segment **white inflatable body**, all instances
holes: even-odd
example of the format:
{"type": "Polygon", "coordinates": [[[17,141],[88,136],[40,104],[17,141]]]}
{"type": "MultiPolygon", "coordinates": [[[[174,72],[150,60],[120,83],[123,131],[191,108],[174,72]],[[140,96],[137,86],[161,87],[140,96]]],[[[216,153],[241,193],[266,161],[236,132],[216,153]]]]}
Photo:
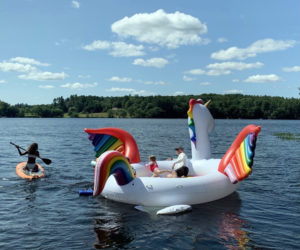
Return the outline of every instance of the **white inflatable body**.
{"type": "MultiPolygon", "coordinates": [[[[202,100],[197,100],[191,99],[188,114],[188,122],[191,141],[192,157],[188,162],[189,174],[190,177],[184,178],[165,178],[165,176],[155,177],[151,177],[153,173],[140,161],[138,149],[134,139],[128,132],[115,128],[91,129],[84,129],[90,136],[89,138],[95,147],[97,160],[95,168],[94,191],[94,196],[101,195],[108,199],[124,203],[147,206],[169,206],[181,204],[189,205],[210,202],[227,196],[237,190],[241,181],[251,173],[256,139],[261,128],[254,125],[249,125],[242,130],[232,145],[228,150],[222,159],[212,159],[211,154],[209,138],[209,134],[214,128],[214,120],[207,107],[203,104],[202,100]],[[135,177],[133,173],[133,168],[137,172],[135,177]],[[118,140],[114,142],[112,138],[117,138],[118,140]],[[127,163],[129,158],[131,164],[127,163]],[[123,147],[121,151],[119,147],[123,147]]],[[[171,170],[172,165],[174,161],[157,161],[159,169],[171,170]]]]}
{"type": "MultiPolygon", "coordinates": [[[[220,159],[209,159],[211,160],[193,161],[188,162],[192,165],[189,166],[190,172],[194,173],[197,176],[185,178],[177,178],[151,177],[153,173],[145,167],[144,163],[136,164],[131,164],[136,171],[137,178],[125,185],[119,186],[113,175],[109,177],[101,194],[103,196],[108,199],[120,202],[131,204],[147,206],[169,206],[179,204],[188,204],[188,205],[204,203],[219,199],[225,197],[234,192],[238,188],[239,184],[232,184],[227,176],[217,171],[220,159]]],[[[158,165],[160,169],[171,169],[172,161],[157,161],[158,165]]]]}

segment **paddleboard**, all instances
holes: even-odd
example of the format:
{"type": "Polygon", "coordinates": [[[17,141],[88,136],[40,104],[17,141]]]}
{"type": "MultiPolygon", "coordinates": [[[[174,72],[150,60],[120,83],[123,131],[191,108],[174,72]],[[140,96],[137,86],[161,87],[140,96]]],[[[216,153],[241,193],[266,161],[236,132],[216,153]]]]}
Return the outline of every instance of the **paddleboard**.
{"type": "Polygon", "coordinates": [[[42,166],[38,164],[37,165],[40,171],[36,172],[27,171],[23,169],[26,165],[27,162],[20,162],[16,167],[16,174],[20,177],[26,179],[30,179],[40,178],[44,176],[44,170],[42,166]]]}

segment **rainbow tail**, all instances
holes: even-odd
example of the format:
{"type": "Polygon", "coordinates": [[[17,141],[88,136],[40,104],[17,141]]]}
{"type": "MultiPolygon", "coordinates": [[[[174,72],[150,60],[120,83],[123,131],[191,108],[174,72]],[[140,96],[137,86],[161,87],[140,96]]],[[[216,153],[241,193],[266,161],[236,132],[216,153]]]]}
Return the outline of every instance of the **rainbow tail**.
{"type": "Polygon", "coordinates": [[[236,183],[248,177],[248,175],[252,172],[252,168],[257,136],[262,127],[253,125],[248,125],[241,131],[231,146],[223,157],[219,165],[218,170],[229,178],[232,183],[236,183]]]}
{"type": "Polygon", "coordinates": [[[117,151],[111,150],[113,151],[107,151],[101,155],[98,159],[95,167],[94,178],[94,190],[93,195],[96,196],[100,195],[102,191],[109,176],[113,174],[117,182],[120,186],[125,185],[132,181],[135,178],[133,170],[127,159],[125,158],[123,154],[117,151]]]}

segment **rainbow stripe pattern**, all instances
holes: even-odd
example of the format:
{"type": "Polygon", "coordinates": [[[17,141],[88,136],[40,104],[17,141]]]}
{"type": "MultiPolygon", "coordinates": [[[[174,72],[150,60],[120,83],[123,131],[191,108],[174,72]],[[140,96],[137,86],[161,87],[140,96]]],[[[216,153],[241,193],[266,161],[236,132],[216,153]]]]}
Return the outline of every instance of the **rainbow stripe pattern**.
{"type": "Polygon", "coordinates": [[[122,141],[115,137],[107,134],[89,134],[89,140],[91,140],[94,147],[95,155],[95,156],[97,159],[100,155],[109,150],[115,150],[121,152],[125,151],[124,150],[124,145],[122,141]]]}
{"type": "Polygon", "coordinates": [[[232,183],[236,183],[246,178],[251,174],[252,170],[253,161],[255,153],[256,142],[257,136],[260,130],[259,126],[250,125],[243,129],[234,142],[222,159],[219,166],[219,171],[227,175],[232,183]]]}
{"type": "Polygon", "coordinates": [[[233,168],[238,180],[241,180],[245,178],[252,172],[252,168],[253,162],[256,138],[255,133],[250,133],[241,144],[239,148],[236,151],[234,156],[231,160],[230,163],[232,167],[233,168]]]}
{"type": "Polygon", "coordinates": [[[104,188],[106,182],[110,175],[114,175],[117,182],[120,186],[125,185],[132,181],[135,178],[133,170],[131,166],[125,157],[120,152],[116,151],[107,151],[101,155],[98,159],[95,167],[94,182],[94,189],[93,196],[99,196],[104,188]]]}
{"type": "Polygon", "coordinates": [[[199,100],[191,99],[189,103],[189,109],[187,113],[188,115],[188,124],[190,130],[192,131],[190,139],[194,144],[196,148],[196,136],[195,125],[193,117],[193,111],[194,105],[198,103],[199,104],[203,104],[203,102],[200,98],[199,100]]]}

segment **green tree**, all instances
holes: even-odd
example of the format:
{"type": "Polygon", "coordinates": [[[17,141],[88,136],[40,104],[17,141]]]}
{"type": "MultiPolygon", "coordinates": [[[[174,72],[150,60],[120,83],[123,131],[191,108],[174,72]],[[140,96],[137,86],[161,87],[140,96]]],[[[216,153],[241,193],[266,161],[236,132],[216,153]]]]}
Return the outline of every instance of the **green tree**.
{"type": "Polygon", "coordinates": [[[75,107],[70,107],[68,110],[68,116],[72,118],[76,118],[80,116],[79,115],[75,107]]]}

